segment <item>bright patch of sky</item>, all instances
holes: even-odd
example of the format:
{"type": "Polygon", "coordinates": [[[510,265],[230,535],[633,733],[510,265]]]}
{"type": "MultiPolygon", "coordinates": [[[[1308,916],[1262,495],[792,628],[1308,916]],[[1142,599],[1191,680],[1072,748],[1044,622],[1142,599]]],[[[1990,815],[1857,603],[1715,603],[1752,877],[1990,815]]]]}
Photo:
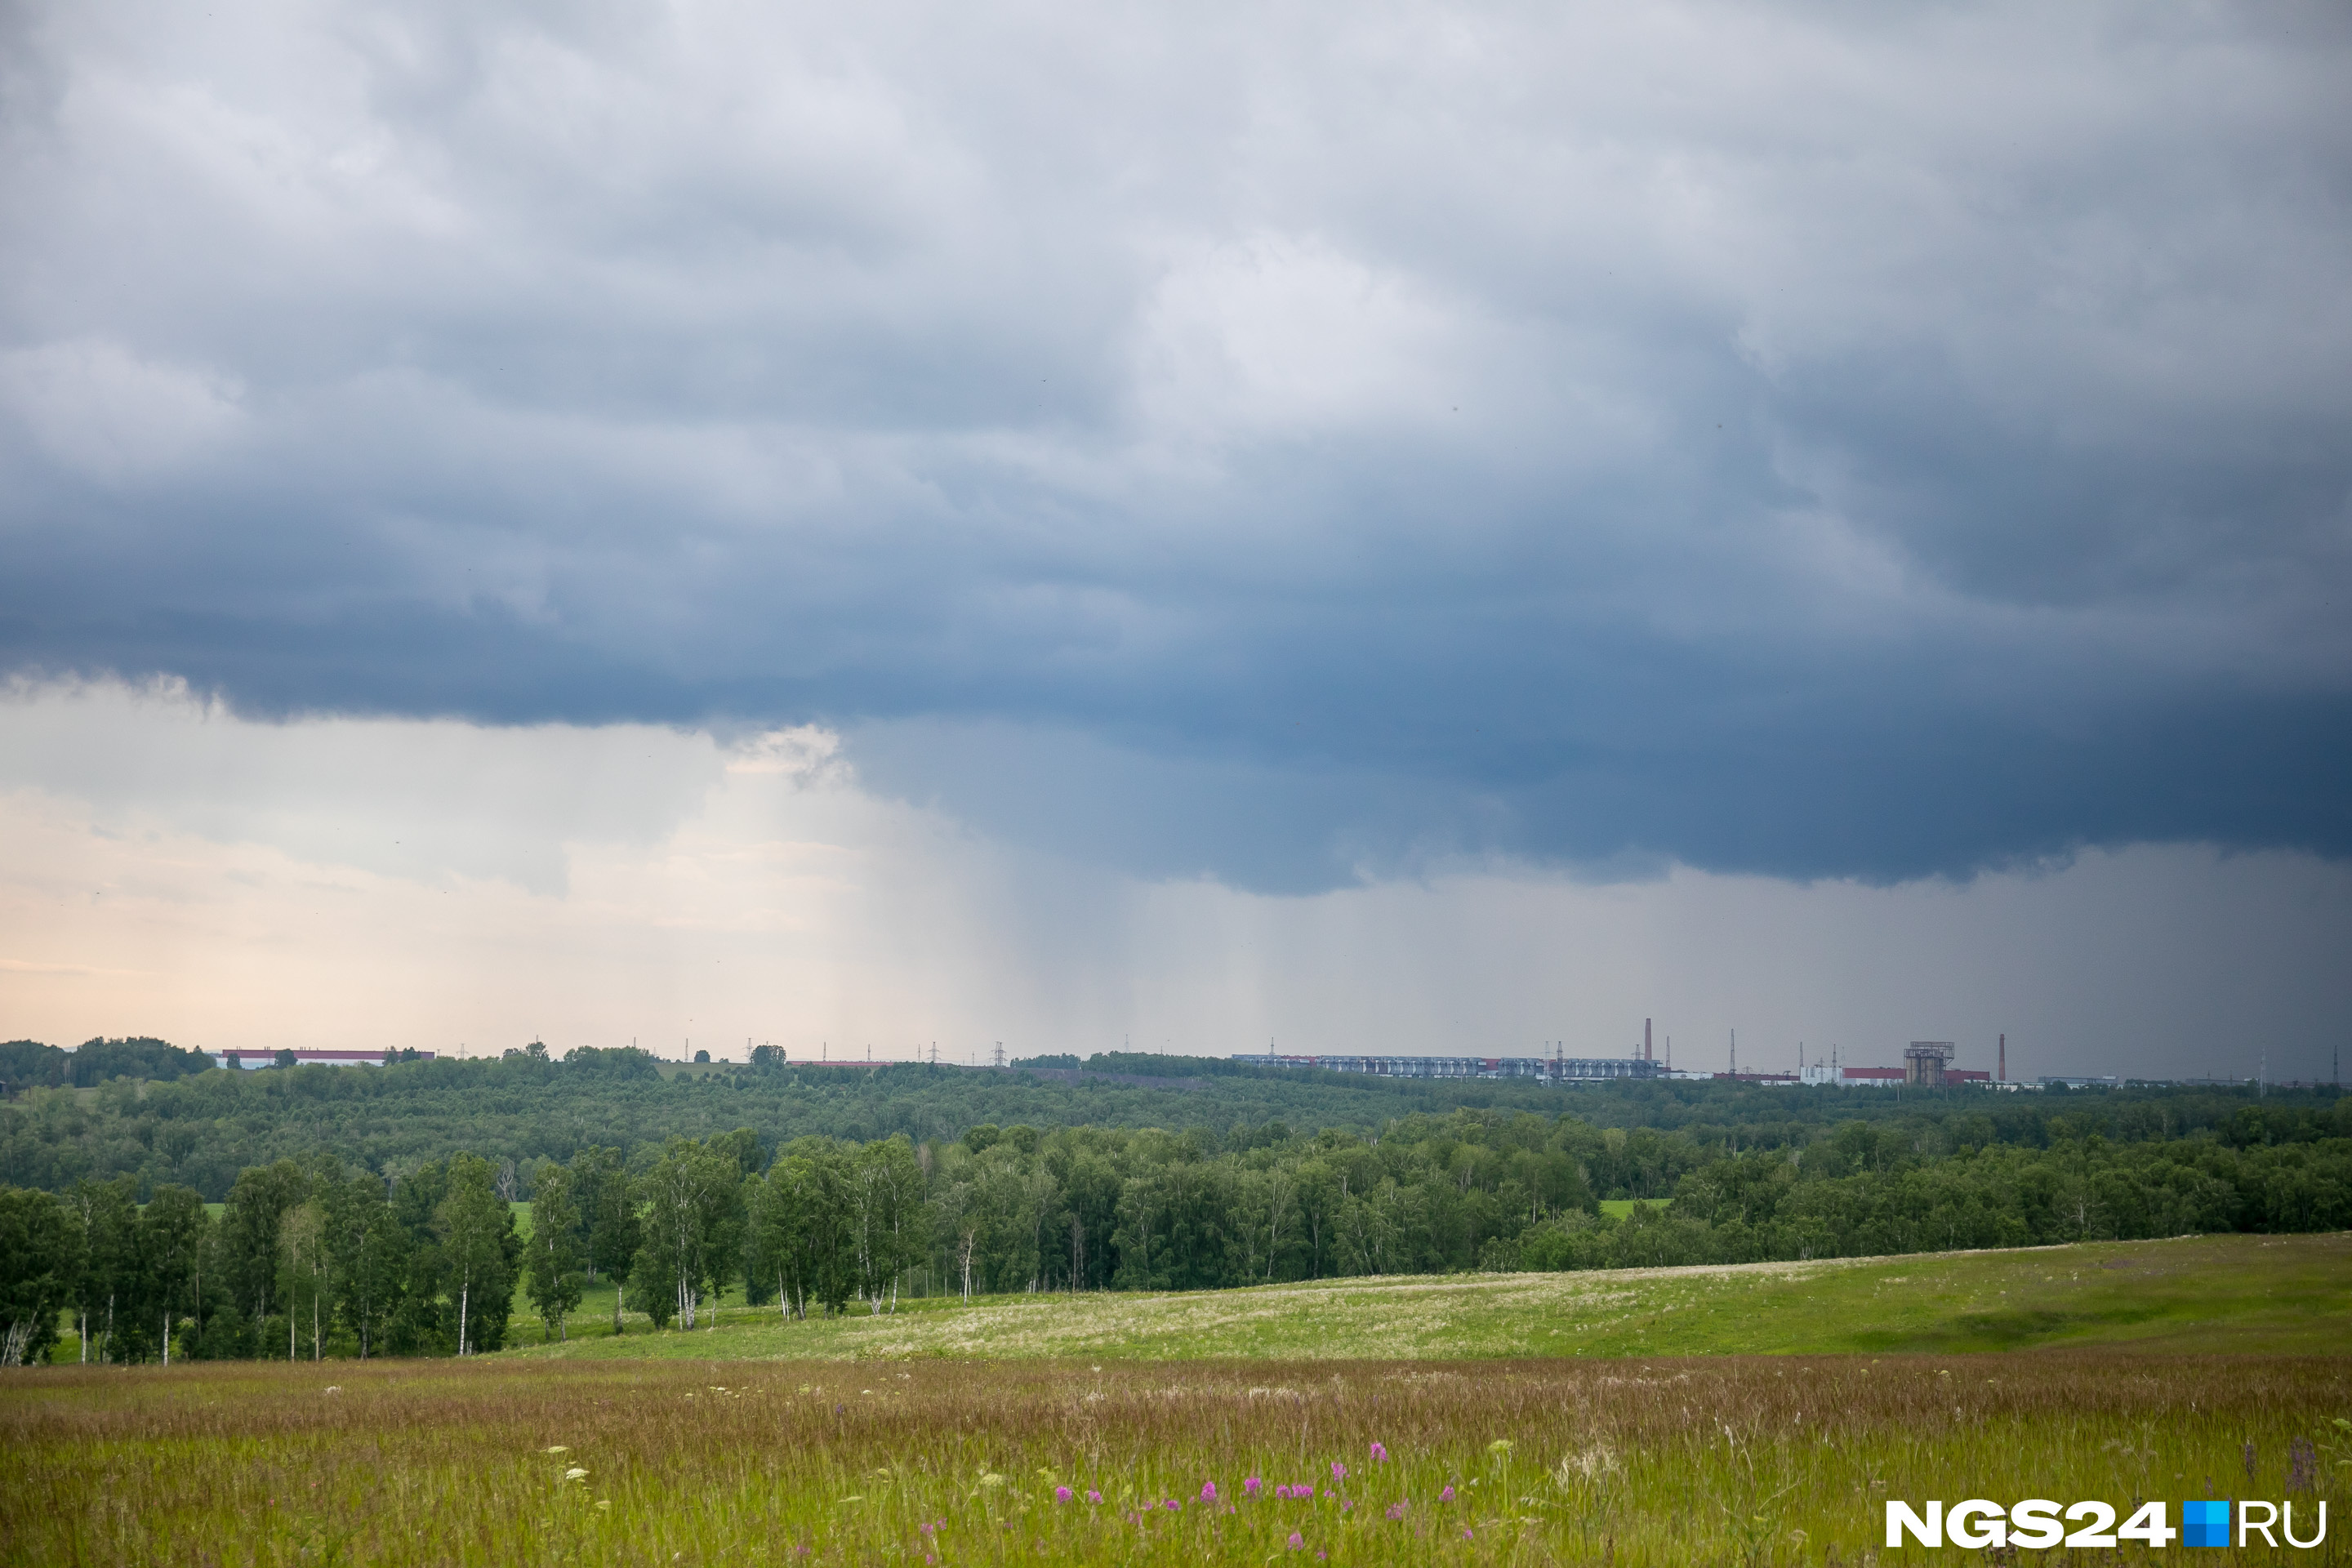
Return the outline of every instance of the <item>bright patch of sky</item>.
{"type": "Polygon", "coordinates": [[[1626,1055],[1648,1016],[1680,1067],[1722,1068],[1738,1028],[1743,1066],[1783,1068],[1837,1049],[1848,1064],[1892,1064],[1911,1037],[1955,1038],[1965,1066],[1989,1067],[2005,1033],[2012,1074],[2093,1069],[2321,1077],[2352,997],[2336,940],[2352,910],[2352,869],[2305,857],[2145,847],[2034,870],[1881,886],[1671,870],[1649,878],[1582,880],[1513,864],[1476,864],[1303,896],[1255,893],[1203,879],[1154,880],[978,837],[941,812],[865,789],[829,732],[806,729],[733,738],[644,725],[483,727],[459,721],[359,719],[257,724],[173,691],[101,687],[21,691],[0,712],[0,835],[12,847],[0,889],[0,986],[13,1031],[72,1041],[96,1026],[254,1049],[310,1045],[495,1050],[541,1037],[555,1047],[629,1044],[740,1058],[753,1039],[793,1053],[983,1059],[1000,1040],[1012,1054],[1135,1047],[1203,1054],[1282,1049],[1626,1055]]]}

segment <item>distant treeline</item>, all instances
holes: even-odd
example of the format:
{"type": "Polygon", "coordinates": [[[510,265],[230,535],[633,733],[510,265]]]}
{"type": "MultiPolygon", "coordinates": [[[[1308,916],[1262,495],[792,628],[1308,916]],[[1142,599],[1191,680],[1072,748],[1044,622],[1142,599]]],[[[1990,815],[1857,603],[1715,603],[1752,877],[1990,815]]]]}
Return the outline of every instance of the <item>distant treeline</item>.
{"type": "Polygon", "coordinates": [[[213,1058],[199,1050],[179,1048],[161,1039],[140,1037],[121,1038],[92,1038],[72,1052],[29,1039],[0,1043],[0,1084],[11,1094],[34,1087],[92,1087],[110,1079],[124,1078],[165,1082],[214,1068],[213,1058]]]}
{"type": "MultiPolygon", "coordinates": [[[[559,1061],[532,1046],[494,1058],[224,1072],[159,1040],[94,1041],[72,1054],[27,1041],[0,1047],[0,1082],[32,1085],[0,1106],[0,1182],[61,1192],[79,1182],[132,1175],[142,1196],[173,1184],[221,1202],[244,1169],[325,1156],[388,1179],[467,1151],[527,1167],[544,1158],[565,1163],[591,1143],[631,1149],[751,1127],[767,1150],[803,1136],[949,1144],[979,1124],[1179,1130],[1211,1154],[1255,1142],[1267,1125],[1349,1131],[1370,1140],[1397,1119],[1466,1109],[1574,1117],[1596,1126],[1681,1132],[1697,1149],[1801,1149],[1847,1120],[1895,1125],[1924,1153],[1994,1144],[2039,1149],[2095,1135],[2133,1143],[2205,1133],[2237,1145],[2266,1141],[2272,1118],[2332,1103],[2332,1095],[2241,1089],[2133,1089],[2006,1093],[1969,1088],[1931,1092],[1629,1080],[1566,1088],[1524,1082],[1397,1080],[1198,1058],[1119,1053],[1034,1060],[1037,1068],[1081,1067],[1118,1079],[910,1064],[861,1070],[777,1064],[673,1071],[640,1050],[577,1048],[559,1061]]],[[[1599,1196],[1669,1196],[1666,1173],[1650,1169],[1601,1187],[1599,1196]]]]}
{"type": "Polygon", "coordinates": [[[464,1353],[504,1344],[519,1281],[551,1334],[563,1333],[589,1280],[605,1275],[656,1325],[691,1324],[722,1286],[790,1314],[889,1310],[902,1294],[1213,1288],[1332,1277],[1798,1259],[2226,1231],[2317,1231],[2352,1227],[2352,1101],[2239,1104],[2224,1125],[2192,1136],[2120,1141],[2069,1124],[2042,1145],[2002,1142],[1992,1116],[1976,1109],[1928,1121],[1846,1120],[1774,1142],[1493,1110],[1402,1116],[1370,1134],[1264,1123],[1226,1132],[982,1124],[951,1140],[796,1138],[776,1147],[751,1128],[619,1150],[593,1145],[526,1169],[467,1153],[425,1162],[389,1181],[323,1155],[242,1171],[216,1224],[193,1188],[163,1184],[142,1210],[137,1176],[77,1182],[65,1194],[0,1188],[0,1315],[13,1358],[204,1356],[464,1353]],[[1661,1199],[1618,1220],[1601,1212],[1607,1194],[1661,1199]],[[507,1200],[528,1192],[534,1208],[528,1238],[516,1231],[507,1200]],[[71,1334],[53,1343],[59,1312],[70,1312],[71,1334]]]}

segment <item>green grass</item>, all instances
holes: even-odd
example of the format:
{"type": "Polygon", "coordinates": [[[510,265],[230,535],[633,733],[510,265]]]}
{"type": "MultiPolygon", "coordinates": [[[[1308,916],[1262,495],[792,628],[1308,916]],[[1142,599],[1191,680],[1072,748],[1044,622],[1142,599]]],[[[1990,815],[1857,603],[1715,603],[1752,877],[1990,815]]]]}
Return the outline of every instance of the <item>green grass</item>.
{"type": "MultiPolygon", "coordinates": [[[[531,1347],[538,1325],[518,1314],[515,1351],[462,1361],[36,1368],[0,1374],[0,1562],[299,1564],[859,1563],[904,1568],[1060,1562],[1562,1564],[1852,1568],[1979,1559],[1881,1547],[1885,1500],[2098,1497],[2116,1504],[2199,1497],[2284,1497],[2296,1475],[2300,1528],[2330,1503],[2331,1549],[2286,1558],[2339,1562],[2352,1458],[2352,1236],[2221,1237],[1738,1268],[1358,1280],[1192,1294],[906,1300],[899,1313],[779,1325],[772,1311],[725,1304],[717,1330],[609,1336],[611,1288],[590,1292],[569,1345],[531,1347]],[[1312,1480],[1315,1496],[1275,1499],[1273,1486],[1312,1480]]],[[[2270,1563],[2271,1552],[2198,1552],[2200,1564],[2270,1563]]],[[[2171,1558],[2130,1549],[2095,1561],[2140,1565],[2171,1558]]]]}
{"type": "Polygon", "coordinates": [[[656,1333],[641,1316],[612,1338],[610,1287],[590,1291],[564,1344],[540,1345],[540,1323],[519,1303],[506,1357],[754,1358],[1073,1357],[1174,1360],[1217,1357],[1475,1359],[1659,1355],[1955,1352],[2107,1346],[2174,1352],[2343,1353],[2352,1343],[2352,1234],[2281,1237],[2232,1236],[1869,1259],[1670,1269],[1353,1279],[1210,1292],[902,1300],[897,1313],[782,1322],[775,1310],[722,1302],[718,1327],[656,1333]]]}
{"type": "MultiPolygon", "coordinates": [[[[478,1565],[856,1563],[882,1568],[1041,1562],[1444,1563],[1773,1568],[1993,1561],[1955,1552],[1882,1552],[1886,1500],[2172,1499],[2285,1496],[2300,1443],[2321,1445],[2296,1509],[2305,1532],[2322,1500],[2340,1520],[2352,1477],[2352,1362],[2341,1357],[2187,1357],[2060,1352],[1976,1357],[1646,1357],[1626,1362],[914,1362],[897,1364],[462,1362],[30,1369],[0,1376],[0,1558],[11,1563],[478,1565]],[[1310,1497],[1274,1497],[1275,1486],[1312,1482],[1310,1497]]],[[[2049,1558],[2072,1568],[2167,1561],[2130,1550],[2049,1558]]],[[[2198,1564],[2272,1563],[2273,1552],[2193,1552],[2198,1564]]]]}

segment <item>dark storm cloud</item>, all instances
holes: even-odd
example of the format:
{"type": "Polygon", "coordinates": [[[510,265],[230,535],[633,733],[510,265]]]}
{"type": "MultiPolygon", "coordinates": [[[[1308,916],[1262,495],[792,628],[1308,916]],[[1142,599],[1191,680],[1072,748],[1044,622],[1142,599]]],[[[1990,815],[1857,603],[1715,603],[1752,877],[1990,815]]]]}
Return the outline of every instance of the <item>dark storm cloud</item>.
{"type": "Polygon", "coordinates": [[[1399,6],[1098,16],[907,5],[846,13],[707,4],[666,10],[345,6],[293,22],[257,8],[21,9],[5,94],[8,238],[0,249],[0,658],[19,673],[179,674],[249,710],[842,726],[866,777],[1002,832],[1142,871],[1299,889],[1460,854],[1899,879],[2152,838],[2352,852],[2352,122],[2337,102],[2352,47],[2337,10],[1655,8],[1635,15],[1399,6]]]}

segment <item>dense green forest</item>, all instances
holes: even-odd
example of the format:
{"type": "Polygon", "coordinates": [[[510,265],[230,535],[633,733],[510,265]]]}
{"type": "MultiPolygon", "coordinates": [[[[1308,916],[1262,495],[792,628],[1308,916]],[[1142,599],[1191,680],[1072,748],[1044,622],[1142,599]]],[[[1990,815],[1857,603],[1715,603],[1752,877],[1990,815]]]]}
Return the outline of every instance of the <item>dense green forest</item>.
{"type": "Polygon", "coordinates": [[[1396,1086],[1225,1069],[1189,1092],[927,1068],[831,1074],[775,1068],[665,1079],[640,1056],[194,1075],[178,1082],[32,1091],[9,1111],[9,1166],[58,1190],[0,1189],[0,1307],[9,1358],[465,1353],[502,1344],[518,1290],[558,1334],[593,1278],[624,1282],[627,1305],[656,1324],[688,1323],[722,1287],[789,1313],[889,1310],[903,1294],[1207,1288],[1338,1276],[1805,1258],[2220,1231],[2314,1231],[2352,1226],[2352,1103],[2334,1095],[2168,1091],[1921,1096],[1674,1083],[1538,1091],[1520,1103],[1416,1109],[1419,1097],[1465,1098],[1511,1086],[1396,1086]],[[215,1136],[247,1150],[303,1152],[249,1163],[226,1182],[217,1221],[196,1188],[155,1173],[216,1173],[215,1136]],[[1357,1113],[1354,1126],[1307,1122],[1318,1104],[1357,1113]],[[1036,1121],[971,1121],[988,1106],[1021,1107],[1036,1121]],[[1166,1109],[1188,1126],[1109,1125],[1166,1109]],[[1610,1197],[1653,1200],[1618,1219],[1601,1207],[1610,1197]],[[527,1237],[507,1200],[533,1200],[527,1237]]]}
{"type": "MultiPolygon", "coordinates": [[[[323,1154],[388,1179],[464,1151],[523,1166],[598,1145],[635,1150],[749,1126],[770,1150],[800,1136],[950,1143],[974,1125],[1170,1129],[1213,1152],[1266,1129],[1342,1130],[1370,1138],[1397,1119],[1465,1109],[1572,1116],[1595,1126],[1683,1132],[1696,1147],[1801,1148],[1847,1120],[1900,1123],[1925,1152],[1998,1142],[2036,1149],[2093,1134],[2129,1142],[2215,1131],[2316,1101],[2307,1093],[2257,1100],[2252,1089],[2144,1089],[2007,1093],[1971,1088],[1927,1094],[1674,1080],[1554,1088],[1528,1082],[1393,1080],[1186,1058],[1098,1054],[1076,1075],[1067,1057],[1004,1071],[911,1064],[868,1070],[767,1065],[680,1072],[631,1049],[573,1051],[559,1061],[530,1047],[494,1058],[447,1059],[377,1068],[306,1067],[259,1071],[193,1070],[206,1058],[154,1041],[94,1042],[71,1054],[24,1041],[0,1047],[0,1081],[89,1086],[29,1089],[0,1106],[0,1183],[63,1191],[77,1182],[133,1175],[142,1195],[163,1184],[185,1185],[219,1203],[244,1169],[323,1154]],[[165,1070],[121,1065],[132,1046],[165,1070]]],[[[1601,1196],[1668,1196],[1657,1180],[1639,1177],[1603,1189],[1601,1196]]]]}
{"type": "Polygon", "coordinates": [[[155,1037],[135,1037],[124,1038],[92,1038],[70,1052],[38,1042],[23,1039],[0,1043],[0,1089],[10,1095],[31,1087],[92,1086],[117,1078],[164,1081],[215,1068],[211,1057],[197,1049],[183,1049],[155,1037]]]}

